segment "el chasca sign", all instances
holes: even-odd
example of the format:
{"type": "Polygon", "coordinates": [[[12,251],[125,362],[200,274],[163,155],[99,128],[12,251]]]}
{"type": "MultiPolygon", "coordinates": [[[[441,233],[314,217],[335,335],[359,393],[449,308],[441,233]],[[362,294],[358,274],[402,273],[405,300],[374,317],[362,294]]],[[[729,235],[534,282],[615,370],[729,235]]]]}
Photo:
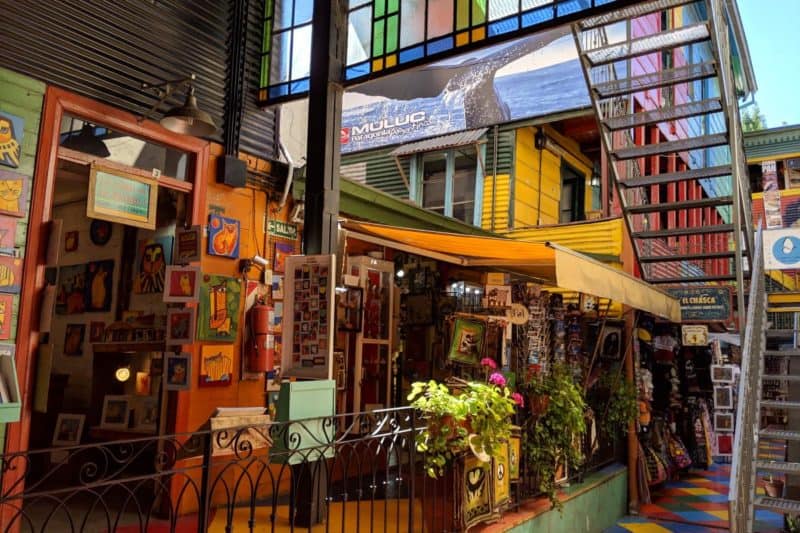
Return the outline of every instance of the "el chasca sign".
{"type": "Polygon", "coordinates": [[[732,315],[731,300],[731,292],[729,288],[670,288],[666,291],[680,301],[682,321],[729,321],[732,315]]]}

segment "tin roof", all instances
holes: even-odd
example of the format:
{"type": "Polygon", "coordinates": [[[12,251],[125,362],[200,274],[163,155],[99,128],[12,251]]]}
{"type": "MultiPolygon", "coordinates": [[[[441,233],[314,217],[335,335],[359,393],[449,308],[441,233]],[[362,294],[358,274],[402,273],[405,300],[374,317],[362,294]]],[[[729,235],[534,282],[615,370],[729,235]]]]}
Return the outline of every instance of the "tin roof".
{"type": "Polygon", "coordinates": [[[405,144],[391,151],[388,155],[395,156],[409,155],[416,153],[425,152],[472,144],[477,142],[486,132],[488,128],[480,128],[427,139],[405,144]]]}

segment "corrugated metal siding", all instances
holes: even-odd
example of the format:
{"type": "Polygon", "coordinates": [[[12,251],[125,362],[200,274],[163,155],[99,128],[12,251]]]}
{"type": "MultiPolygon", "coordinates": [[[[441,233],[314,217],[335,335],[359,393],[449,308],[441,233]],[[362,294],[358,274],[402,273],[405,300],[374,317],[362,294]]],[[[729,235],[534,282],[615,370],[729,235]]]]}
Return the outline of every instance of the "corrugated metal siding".
{"type": "MultiPolygon", "coordinates": [[[[368,185],[399,198],[408,199],[409,193],[397,168],[394,158],[388,154],[392,149],[381,149],[376,150],[343,155],[340,162],[342,166],[366,163],[366,178],[364,182],[368,185]]],[[[399,158],[408,179],[411,179],[410,172],[410,163],[411,157],[405,156],[399,158]]]]}
{"type": "Polygon", "coordinates": [[[749,162],[754,162],[766,159],[779,159],[789,157],[796,157],[800,152],[800,127],[796,126],[791,126],[746,133],[744,137],[744,141],[746,157],[749,162]]]}
{"type": "MultiPolygon", "coordinates": [[[[46,82],[137,114],[144,114],[157,100],[153,93],[140,90],[142,81],[152,83],[184,77],[192,73],[197,74],[196,93],[200,106],[212,116],[218,126],[222,126],[227,62],[227,43],[230,24],[230,2],[162,0],[144,2],[140,0],[66,0],[44,4],[36,0],[19,0],[14,2],[4,2],[3,19],[4,66],[46,82]]],[[[274,110],[258,111],[254,108],[259,64],[255,58],[260,46],[261,23],[258,19],[263,10],[263,0],[251,0],[249,34],[247,112],[241,139],[242,149],[262,157],[273,157],[275,122],[274,110]]],[[[182,104],[183,94],[169,100],[170,104],[182,104]]]]}
{"type": "MultiPolygon", "coordinates": [[[[510,174],[499,174],[497,178],[496,192],[497,198],[494,207],[495,223],[494,232],[502,232],[508,230],[508,215],[510,203],[510,174]]],[[[481,224],[482,229],[492,231],[492,197],[493,181],[491,175],[484,180],[483,207],[482,211],[481,224]]]]}
{"type": "Polygon", "coordinates": [[[545,227],[512,231],[507,233],[508,237],[519,240],[535,242],[552,242],[585,253],[618,257],[622,254],[623,236],[623,222],[622,218],[576,223],[545,227]]]}
{"type": "MultiPolygon", "coordinates": [[[[497,171],[498,175],[507,174],[511,174],[513,166],[515,132],[515,128],[507,125],[498,127],[497,166],[497,171]]],[[[486,155],[486,166],[485,171],[487,175],[491,175],[494,170],[493,149],[494,151],[494,129],[490,129],[487,134],[486,155]]]]}

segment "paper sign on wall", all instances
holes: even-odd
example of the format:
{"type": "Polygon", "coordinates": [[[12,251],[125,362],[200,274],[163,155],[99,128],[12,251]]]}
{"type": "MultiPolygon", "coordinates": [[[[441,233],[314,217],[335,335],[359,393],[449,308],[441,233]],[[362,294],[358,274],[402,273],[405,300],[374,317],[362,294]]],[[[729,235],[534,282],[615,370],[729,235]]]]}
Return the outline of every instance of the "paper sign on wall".
{"type": "Polygon", "coordinates": [[[763,232],[763,240],[764,266],[765,270],[778,270],[795,269],[800,268],[800,228],[781,229],[767,230],[763,232]]]}

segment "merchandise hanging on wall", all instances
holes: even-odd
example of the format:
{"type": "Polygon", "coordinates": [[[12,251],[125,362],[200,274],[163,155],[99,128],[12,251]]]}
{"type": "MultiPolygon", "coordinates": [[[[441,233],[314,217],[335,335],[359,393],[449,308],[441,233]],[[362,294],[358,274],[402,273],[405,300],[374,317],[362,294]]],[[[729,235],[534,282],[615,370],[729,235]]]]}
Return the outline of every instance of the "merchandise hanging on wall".
{"type": "Polygon", "coordinates": [[[344,292],[338,295],[337,324],[337,329],[341,331],[353,332],[357,332],[361,331],[363,310],[363,289],[359,287],[346,287],[344,292]]]}
{"type": "Polygon", "coordinates": [[[93,219],[90,225],[90,229],[89,233],[91,242],[97,246],[105,246],[109,241],[111,239],[113,226],[110,222],[103,220],[93,219]]]}
{"type": "Polygon", "coordinates": [[[272,287],[271,285],[272,292],[272,300],[282,300],[284,296],[284,276],[278,275],[273,274],[272,279],[272,287]]]}
{"type": "Polygon", "coordinates": [[[166,270],[166,266],[171,263],[173,237],[156,237],[151,239],[144,239],[139,241],[136,255],[133,293],[139,294],[153,294],[162,293],[164,289],[166,270]]]}
{"type": "Polygon", "coordinates": [[[4,111],[0,111],[0,164],[12,168],[18,168],[22,157],[22,150],[24,131],[24,119],[16,115],[4,111]]]}
{"type": "Polygon", "coordinates": [[[192,357],[190,353],[172,354],[167,353],[165,357],[165,370],[164,375],[165,389],[174,391],[189,390],[190,388],[192,369],[192,357]]]}
{"type": "Polygon", "coordinates": [[[714,409],[733,409],[733,388],[729,386],[714,386],[714,409]]]}
{"type": "Polygon", "coordinates": [[[12,322],[14,306],[14,297],[10,294],[0,294],[0,340],[10,340],[12,336],[11,326],[12,322]]]}
{"type": "Polygon", "coordinates": [[[202,234],[200,225],[196,225],[189,228],[177,228],[175,234],[175,248],[173,256],[173,263],[180,265],[184,265],[201,260],[201,250],[202,234]]]}
{"type": "Polygon", "coordinates": [[[448,359],[452,362],[469,365],[477,365],[483,352],[483,347],[486,331],[486,324],[475,320],[471,320],[463,318],[456,318],[454,324],[452,338],[448,355],[448,359]]]}
{"type": "Polygon", "coordinates": [[[294,254],[294,245],[289,243],[277,242],[274,244],[273,263],[273,271],[277,273],[284,273],[286,270],[285,263],[287,257],[294,254]]]}
{"type": "Polygon", "coordinates": [[[144,432],[154,432],[157,430],[158,412],[158,399],[154,397],[140,397],[134,399],[133,404],[134,414],[134,430],[144,432]]]}
{"type": "Polygon", "coordinates": [[[168,266],[165,273],[164,302],[181,303],[195,302],[199,299],[200,277],[200,271],[199,267],[176,266],[168,266]]]}
{"type": "Polygon", "coordinates": [[[100,424],[102,428],[111,429],[121,429],[123,430],[128,428],[131,408],[131,398],[126,395],[105,395],[104,400],[100,424]]]}
{"type": "Polygon", "coordinates": [[[64,250],[65,252],[69,253],[77,251],[79,244],[79,239],[80,233],[77,231],[68,231],[65,233],[64,250]]]}
{"type": "Polygon", "coordinates": [[[207,345],[202,346],[201,350],[199,380],[200,387],[227,386],[231,384],[233,376],[234,350],[234,345],[207,345]]]}
{"type": "Polygon", "coordinates": [[[313,255],[311,256],[290,256],[286,258],[285,292],[282,343],[282,375],[308,378],[333,379],[333,366],[332,355],[333,349],[335,260],[335,255],[313,255]]]}
{"type": "Polygon", "coordinates": [[[16,236],[17,220],[6,216],[0,216],[0,254],[10,255],[14,255],[16,236]]]}
{"type": "Polygon", "coordinates": [[[217,214],[211,214],[209,217],[208,232],[208,255],[221,256],[231,258],[239,258],[240,231],[240,224],[239,220],[222,216],[217,214]]]}
{"type": "Polygon", "coordinates": [[[195,308],[183,308],[170,308],[167,312],[166,342],[167,346],[189,344],[193,343],[195,330],[195,308]]]}
{"type": "Polygon", "coordinates": [[[0,292],[17,294],[21,291],[22,271],[22,259],[14,257],[0,256],[0,292]]]}
{"type": "Polygon", "coordinates": [[[734,382],[735,376],[735,367],[732,365],[711,365],[711,378],[712,382],[730,384],[734,382]]]}
{"type": "Polygon", "coordinates": [[[28,206],[28,192],[29,180],[28,176],[18,173],[0,169],[0,214],[8,215],[21,218],[26,217],[28,206]]]}
{"type": "Polygon", "coordinates": [[[197,339],[203,341],[235,342],[240,318],[241,290],[240,280],[236,278],[206,274],[201,274],[200,297],[197,331],[197,339]]]}
{"type": "Polygon", "coordinates": [[[107,312],[111,310],[113,290],[114,264],[114,260],[91,261],[86,265],[85,276],[85,312],[107,312]]]}

